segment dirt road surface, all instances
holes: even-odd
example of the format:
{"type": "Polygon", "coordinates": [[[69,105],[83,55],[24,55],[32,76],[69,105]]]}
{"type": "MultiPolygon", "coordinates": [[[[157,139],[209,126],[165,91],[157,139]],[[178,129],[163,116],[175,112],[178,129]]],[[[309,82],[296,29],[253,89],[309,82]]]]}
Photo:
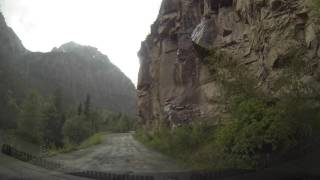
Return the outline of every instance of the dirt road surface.
{"type": "Polygon", "coordinates": [[[142,173],[165,172],[177,172],[186,171],[188,168],[183,167],[173,160],[163,155],[153,151],[147,148],[133,138],[132,133],[123,133],[119,134],[108,134],[103,136],[102,143],[98,145],[85,149],[65,154],[60,154],[50,159],[52,160],[59,161],[68,167],[85,170],[90,170],[106,172],[125,172],[142,173]]]}

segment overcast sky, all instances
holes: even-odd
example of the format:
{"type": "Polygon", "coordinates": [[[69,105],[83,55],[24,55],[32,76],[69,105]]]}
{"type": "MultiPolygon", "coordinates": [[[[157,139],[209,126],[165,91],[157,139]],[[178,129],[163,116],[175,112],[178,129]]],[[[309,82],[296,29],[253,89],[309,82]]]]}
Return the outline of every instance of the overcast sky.
{"type": "Polygon", "coordinates": [[[100,51],[108,56],[112,62],[116,65],[136,84],[139,67],[139,62],[137,55],[141,43],[150,31],[150,26],[156,19],[160,6],[161,0],[0,0],[0,7],[5,17],[7,22],[14,30],[20,38],[27,49],[34,51],[46,52],[67,42],[74,41],[80,44],[97,47],[100,51]]]}

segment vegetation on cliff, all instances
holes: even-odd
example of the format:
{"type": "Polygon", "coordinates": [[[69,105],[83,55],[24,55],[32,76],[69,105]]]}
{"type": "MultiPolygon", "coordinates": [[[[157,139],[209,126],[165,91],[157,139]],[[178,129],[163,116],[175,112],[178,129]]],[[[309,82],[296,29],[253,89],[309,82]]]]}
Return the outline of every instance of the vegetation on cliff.
{"type": "Polygon", "coordinates": [[[227,110],[226,115],[219,117],[218,122],[225,122],[218,125],[211,125],[218,119],[199,120],[195,121],[196,123],[186,125],[173,129],[164,126],[152,132],[148,131],[142,131],[137,133],[136,137],[143,142],[151,147],[195,166],[195,168],[206,169],[243,168],[247,169],[263,167],[287,160],[309,150],[318,143],[320,126],[320,103],[319,84],[306,76],[310,67],[300,58],[303,52],[295,51],[289,58],[289,62],[284,69],[279,72],[279,78],[273,82],[274,93],[269,93],[265,92],[254,76],[250,72],[245,65],[238,65],[234,59],[230,58],[225,54],[222,57],[223,52],[214,51],[207,57],[205,62],[216,81],[220,83],[222,88],[223,94],[222,100],[225,104],[227,110]]]}

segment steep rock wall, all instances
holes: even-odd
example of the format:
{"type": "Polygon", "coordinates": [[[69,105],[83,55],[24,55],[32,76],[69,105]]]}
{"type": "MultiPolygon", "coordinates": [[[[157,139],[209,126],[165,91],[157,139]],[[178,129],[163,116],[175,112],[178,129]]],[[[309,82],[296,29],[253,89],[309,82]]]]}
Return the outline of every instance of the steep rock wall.
{"type": "Polygon", "coordinates": [[[211,118],[224,112],[224,107],[218,100],[220,96],[219,86],[212,76],[208,71],[208,67],[203,62],[207,52],[217,50],[237,60],[238,64],[246,64],[252,72],[259,80],[262,88],[272,93],[272,82],[277,75],[277,71],[282,68],[292,53],[299,50],[305,50],[303,58],[308,64],[312,64],[312,68],[307,76],[317,80],[319,70],[318,66],[320,54],[318,33],[319,29],[316,20],[313,16],[306,0],[163,0],[158,18],[151,28],[151,33],[142,44],[139,54],[141,66],[139,74],[138,89],[138,113],[142,123],[147,125],[164,123],[173,127],[183,123],[187,123],[199,118],[211,118]]]}

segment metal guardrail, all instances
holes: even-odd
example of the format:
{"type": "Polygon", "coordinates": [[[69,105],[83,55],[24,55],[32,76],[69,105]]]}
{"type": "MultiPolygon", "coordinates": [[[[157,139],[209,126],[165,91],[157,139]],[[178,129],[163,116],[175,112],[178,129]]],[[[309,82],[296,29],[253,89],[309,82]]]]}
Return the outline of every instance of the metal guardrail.
{"type": "Polygon", "coordinates": [[[3,146],[2,144],[1,152],[7,155],[15,158],[21,161],[30,163],[31,164],[50,170],[55,170],[63,167],[62,164],[44,159],[30,154],[22,151],[20,151],[10,145],[4,144],[3,146]]]}

